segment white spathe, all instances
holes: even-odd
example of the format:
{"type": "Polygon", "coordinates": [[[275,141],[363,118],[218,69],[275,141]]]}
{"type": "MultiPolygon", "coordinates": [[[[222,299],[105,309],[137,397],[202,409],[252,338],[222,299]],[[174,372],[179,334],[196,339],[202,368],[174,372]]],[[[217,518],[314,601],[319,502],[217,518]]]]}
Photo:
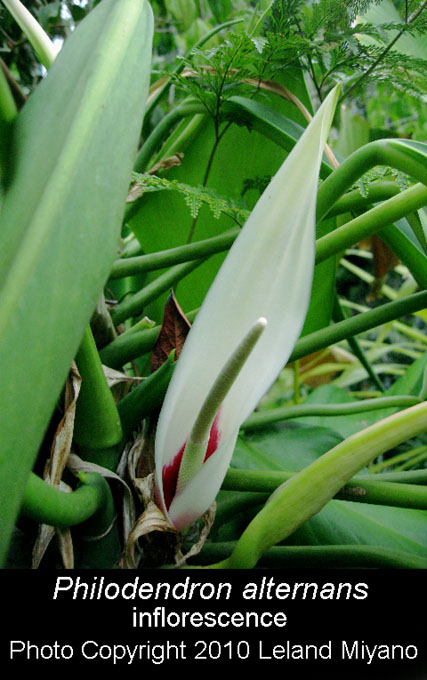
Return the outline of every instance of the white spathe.
{"type": "Polygon", "coordinates": [[[178,529],[182,529],[206,510],[216,497],[230,462],[240,426],[275,380],[287,361],[303,327],[310,299],[315,252],[315,215],[319,168],[338,98],[337,87],[328,96],[299,140],[260,198],[222,265],[204,301],[186,340],[166,395],[158,422],[155,445],[156,480],[157,496],[168,519],[178,529]],[[267,318],[267,326],[223,402],[218,422],[220,438],[217,450],[203,465],[183,490],[174,497],[168,511],[163,502],[162,468],[173,460],[187,439],[200,408],[217,376],[238,344],[260,317],[267,318]]]}

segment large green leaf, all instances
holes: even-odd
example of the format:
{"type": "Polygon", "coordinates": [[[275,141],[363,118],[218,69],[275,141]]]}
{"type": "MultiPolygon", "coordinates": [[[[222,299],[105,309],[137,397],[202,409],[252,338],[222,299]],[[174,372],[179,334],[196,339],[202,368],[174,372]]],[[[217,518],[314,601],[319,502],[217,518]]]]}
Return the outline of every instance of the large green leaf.
{"type": "Polygon", "coordinates": [[[0,371],[2,378],[0,405],[0,467],[1,531],[0,561],[4,556],[26,480],[73,358],[109,272],[117,248],[125,199],[139,136],[150,76],[153,21],[150,7],[145,0],[104,0],[88,16],[66,42],[59,56],[18,117],[14,127],[10,172],[7,178],[0,227],[0,371]]]}
{"type": "Polygon", "coordinates": [[[326,426],[313,426],[290,423],[274,425],[264,430],[241,435],[238,440],[232,459],[233,467],[249,469],[280,470],[299,471],[311,463],[320,455],[323,454],[343,440],[341,436],[326,426]]]}
{"type": "MultiPolygon", "coordinates": [[[[268,103],[257,107],[256,102],[247,99],[247,106],[257,112],[258,117],[271,115],[270,125],[265,120],[265,126],[284,140],[281,146],[273,138],[265,138],[260,119],[256,128],[249,130],[246,125],[250,111],[242,112],[242,99],[238,108],[236,102],[225,107],[226,112],[233,110],[240,124],[232,123],[223,136],[216,150],[210,170],[207,185],[222,196],[240,200],[245,180],[272,176],[281,165],[292,145],[291,132],[295,142],[306,123],[297,108],[277,95],[262,93],[262,101],[268,103]],[[279,119],[282,123],[280,130],[279,119]]],[[[130,223],[146,254],[186,244],[193,221],[189,208],[179,194],[169,193],[166,202],[163,192],[145,194],[137,213],[130,223]]],[[[199,128],[196,136],[186,148],[182,164],[169,170],[167,177],[194,186],[202,185],[211,152],[215,143],[214,125],[212,119],[207,119],[199,128]]],[[[224,258],[224,253],[209,258],[195,273],[188,276],[178,284],[177,297],[185,312],[199,307],[224,258]]],[[[192,241],[213,237],[237,225],[229,217],[222,215],[217,220],[207,206],[201,206],[192,241]]],[[[303,102],[307,108],[311,107],[300,73],[288,78],[287,85],[303,102]]],[[[143,311],[154,319],[160,322],[166,294],[143,311]]],[[[250,209],[260,195],[255,191],[249,191],[244,195],[250,209]]],[[[157,274],[148,274],[147,281],[155,279],[157,274]]]]}
{"type": "Polygon", "coordinates": [[[285,544],[300,545],[318,545],[361,544],[393,549],[425,557],[427,546],[427,512],[418,510],[344,501],[331,500],[321,511],[302,526],[287,540],[285,544]]]}
{"type": "MultiPolygon", "coordinates": [[[[424,555],[427,547],[427,512],[402,508],[389,507],[353,502],[332,500],[318,513],[306,522],[286,540],[286,544],[298,545],[363,544],[398,549],[411,554],[424,555]]],[[[341,440],[339,434],[325,426],[301,425],[286,423],[239,437],[232,461],[233,467],[251,469],[300,471],[341,440]]],[[[230,527],[223,526],[218,535],[221,540],[237,539],[248,516],[246,506],[241,518],[237,516],[231,519],[230,527]]],[[[218,500],[220,510],[222,502],[227,502],[232,492],[226,492],[218,500]]]]}
{"type": "MultiPolygon", "coordinates": [[[[310,302],[305,321],[300,338],[330,325],[335,297],[335,285],[337,261],[337,256],[332,256],[315,266],[314,270],[310,302]]],[[[337,218],[330,218],[323,221],[318,227],[316,231],[316,238],[319,238],[329,233],[335,229],[337,222],[337,218]]]]}

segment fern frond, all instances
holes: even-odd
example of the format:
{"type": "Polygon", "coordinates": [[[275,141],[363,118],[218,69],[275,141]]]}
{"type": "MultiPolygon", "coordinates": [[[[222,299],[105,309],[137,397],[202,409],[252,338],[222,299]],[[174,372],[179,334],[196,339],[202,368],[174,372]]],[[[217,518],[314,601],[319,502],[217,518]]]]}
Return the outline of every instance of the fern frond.
{"type": "Polygon", "coordinates": [[[194,186],[174,180],[171,180],[147,173],[142,174],[138,173],[132,173],[132,183],[141,188],[143,192],[174,191],[179,193],[189,208],[192,218],[195,219],[198,215],[202,205],[207,205],[215,218],[218,219],[223,214],[231,218],[239,224],[243,224],[250,212],[244,204],[227,197],[222,196],[214,190],[203,186],[194,186]]]}

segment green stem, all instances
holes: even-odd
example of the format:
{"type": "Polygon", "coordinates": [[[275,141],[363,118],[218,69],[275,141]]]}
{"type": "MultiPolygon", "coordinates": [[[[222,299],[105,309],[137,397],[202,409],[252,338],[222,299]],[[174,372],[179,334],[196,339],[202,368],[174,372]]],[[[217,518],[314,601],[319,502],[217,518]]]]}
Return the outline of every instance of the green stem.
{"type": "Polygon", "coordinates": [[[397,183],[392,181],[380,181],[370,184],[367,188],[366,196],[362,195],[360,189],[355,189],[346,193],[339,199],[335,203],[328,212],[329,217],[335,216],[346,213],[355,212],[369,208],[375,203],[378,203],[388,199],[400,193],[401,190],[397,183]]]}
{"type": "Polygon", "coordinates": [[[400,471],[410,469],[421,464],[422,463],[427,459],[427,452],[425,451],[421,453],[420,453],[404,463],[403,463],[396,467],[397,468],[395,469],[400,471]]]}
{"type": "Polygon", "coordinates": [[[19,110],[23,107],[25,103],[27,98],[24,94],[2,58],[0,56],[0,67],[5,77],[13,97],[17,110],[19,110]]]}
{"type": "MultiPolygon", "coordinates": [[[[420,184],[402,192],[390,181],[390,187],[380,186],[377,191],[369,192],[369,202],[389,198],[388,200],[318,240],[316,244],[316,264],[330,256],[347,248],[366,236],[376,232],[427,203],[427,190],[420,184]],[[392,202],[393,197],[397,198],[392,202]]],[[[215,237],[166,250],[137,257],[119,258],[112,267],[110,279],[116,279],[162,268],[215,254],[229,249],[241,230],[233,229],[215,237]]],[[[356,191],[336,202],[330,213],[334,215],[365,207],[370,203],[356,191]]],[[[381,236],[400,251],[408,246],[399,232],[383,229],[381,236]]],[[[417,250],[419,261],[419,279],[425,271],[425,257],[417,250]]],[[[412,262],[414,245],[408,257],[403,254],[403,259],[412,262]]]]}
{"type": "Polygon", "coordinates": [[[380,397],[367,400],[350,402],[341,404],[302,404],[271,409],[267,411],[262,411],[254,413],[242,424],[241,429],[247,431],[263,428],[273,423],[301,417],[310,417],[314,416],[329,417],[341,416],[367,412],[388,408],[400,409],[407,408],[423,402],[418,397],[408,396],[392,396],[390,397],[380,397]]]}
{"type": "Polygon", "coordinates": [[[41,63],[48,69],[56,57],[56,51],[52,42],[46,33],[29,11],[19,0],[2,0],[4,4],[17,22],[28,39],[41,63]]]}
{"type": "Polygon", "coordinates": [[[427,204],[427,186],[418,183],[354,219],[317,240],[316,245],[316,265],[331,256],[343,251],[363,239],[377,232],[427,204]]]}
{"type": "Polygon", "coordinates": [[[123,433],[123,441],[126,442],[132,433],[143,420],[155,409],[160,407],[162,403],[175,366],[174,361],[174,351],[161,367],[128,393],[124,398],[119,401],[117,406],[121,421],[123,433]]]}
{"type": "Polygon", "coordinates": [[[65,492],[49,484],[33,473],[30,473],[25,489],[21,512],[37,522],[59,527],[71,527],[86,521],[95,514],[100,512],[107,500],[107,496],[111,493],[107,482],[102,476],[96,473],[79,473],[81,485],[71,493],[65,492]]]}
{"type": "Polygon", "coordinates": [[[134,165],[134,171],[142,173],[148,170],[148,165],[156,150],[177,122],[186,117],[201,113],[206,113],[206,109],[200,101],[196,100],[190,100],[182,103],[171,111],[158,123],[144,143],[139,152],[134,165]]]}
{"type": "MultiPolygon", "coordinates": [[[[351,568],[355,569],[362,568],[427,569],[427,559],[401,551],[378,546],[352,545],[329,545],[327,546],[276,546],[266,551],[259,560],[259,566],[265,568],[351,568]]],[[[235,547],[236,542],[227,542],[223,543],[206,543],[201,553],[191,560],[191,564],[208,565],[217,560],[226,561],[235,547]]]]}
{"type": "MultiPolygon", "coordinates": [[[[297,472],[283,471],[267,471],[237,470],[230,468],[223,483],[222,489],[232,491],[218,506],[215,518],[215,527],[219,527],[224,523],[239,515],[246,524],[250,521],[266,502],[271,492],[275,490],[280,483],[294,476],[297,472]],[[244,491],[248,488],[254,489],[251,491],[244,491]]],[[[370,473],[364,474],[360,473],[351,481],[358,487],[366,482],[369,486],[372,482],[382,485],[386,482],[392,482],[395,489],[398,484],[411,485],[425,485],[420,488],[424,489],[427,481],[427,469],[384,473],[378,476],[370,473]]],[[[411,493],[409,487],[406,491],[407,498],[411,498],[411,493]]],[[[360,492],[357,497],[349,500],[362,500],[360,492]]]]}
{"type": "Polygon", "coordinates": [[[120,555],[121,548],[113,496],[108,483],[104,477],[96,473],[79,472],[81,485],[70,494],[48,484],[34,473],[30,473],[25,490],[21,513],[37,522],[56,527],[71,527],[79,525],[75,535],[80,539],[76,547],[79,568],[112,568],[120,555]]]}
{"type": "Polygon", "coordinates": [[[300,391],[301,387],[300,382],[300,367],[299,360],[295,360],[293,368],[293,375],[294,379],[293,386],[294,393],[293,398],[293,402],[296,407],[301,401],[301,396],[300,391]]]}
{"type": "Polygon", "coordinates": [[[113,470],[116,468],[119,454],[118,447],[122,440],[122,430],[119,416],[112,393],[107,383],[100,359],[90,327],[87,327],[81,344],[76,357],[76,363],[82,379],[82,383],[77,402],[74,431],[74,440],[78,445],[82,458],[113,470]]]}
{"type": "Polygon", "coordinates": [[[0,120],[6,123],[11,123],[17,115],[18,110],[8,82],[5,74],[2,68],[0,66],[0,120]]]}
{"type": "Polygon", "coordinates": [[[427,168],[424,160],[417,158],[416,154],[411,154],[403,143],[397,143],[393,140],[382,139],[372,142],[359,148],[348,157],[325,180],[319,187],[317,203],[317,221],[323,220],[337,200],[341,196],[361,177],[370,169],[378,165],[390,166],[412,176],[423,184],[427,184],[427,168]]]}
{"type": "MultiPolygon", "coordinates": [[[[382,393],[384,391],[384,386],[379,376],[376,374],[371,365],[357,338],[351,335],[347,340],[351,349],[367,372],[372,381],[382,393]]],[[[334,308],[333,313],[333,318],[335,322],[343,321],[347,318],[341,306],[337,295],[335,294],[334,308]]]]}
{"type": "Polygon", "coordinates": [[[147,330],[120,334],[116,339],[101,350],[100,355],[103,364],[112,368],[117,369],[152,350],[160,331],[159,325],[147,330]]]}
{"type": "MultiPolygon", "coordinates": [[[[423,291],[409,296],[404,299],[387,303],[377,308],[364,312],[338,323],[305,336],[299,339],[289,360],[291,362],[357,334],[365,332],[406,315],[412,314],[427,307],[427,293],[423,291]]],[[[117,368],[138,357],[150,351],[156,340],[160,330],[160,325],[151,329],[132,333],[125,332],[104,348],[100,352],[103,363],[113,368],[117,368]]],[[[192,318],[196,315],[194,311],[192,318]]]]}
{"type": "Polygon", "coordinates": [[[194,270],[203,263],[204,259],[200,259],[177,265],[157,278],[136,294],[127,298],[111,311],[111,317],[116,326],[131,317],[140,314],[145,306],[175,285],[179,281],[194,270]]]}
{"type": "Polygon", "coordinates": [[[268,6],[265,10],[261,12],[260,16],[257,16],[258,9],[255,6],[252,17],[248,27],[248,36],[252,37],[257,35],[262,25],[262,23],[274,4],[274,0],[272,0],[268,6]]]}
{"type": "MultiPolygon", "coordinates": [[[[381,472],[381,481],[388,481],[412,484],[427,484],[427,469],[420,469],[416,470],[402,471],[381,472]]],[[[359,474],[357,479],[368,479],[376,475],[370,472],[366,475],[359,474]]]]}
{"type": "Polygon", "coordinates": [[[17,108],[5,74],[0,65],[0,197],[2,192],[2,184],[6,184],[7,180],[7,176],[10,171],[10,153],[9,148],[12,137],[11,131],[12,124],[17,114],[17,108]]]}
{"type": "MultiPolygon", "coordinates": [[[[100,351],[100,356],[103,363],[112,368],[118,368],[152,350],[160,332],[161,326],[157,325],[152,328],[143,330],[134,330],[137,324],[128,329],[100,351]]],[[[194,320],[198,310],[186,313],[186,317],[190,323],[194,320]]]]}
{"type": "Polygon", "coordinates": [[[183,118],[169,135],[150,161],[150,165],[153,167],[158,163],[165,159],[173,156],[178,153],[184,153],[188,147],[198,134],[207,119],[207,115],[205,111],[204,113],[196,114],[190,118],[183,118]]]}
{"type": "Polygon", "coordinates": [[[216,568],[253,568],[266,550],[283,540],[317,512],[347,484],[352,477],[376,457],[407,440],[426,431],[427,402],[424,402],[387,418],[346,439],[293,477],[274,492],[267,503],[242,534],[231,556],[222,562],[212,566],[216,568]]]}
{"type": "Polygon", "coordinates": [[[190,261],[203,258],[213,254],[227,250],[234,241],[241,229],[236,228],[214,237],[166,250],[135,257],[119,258],[113,265],[110,275],[110,279],[115,279],[155,270],[190,261]]]}
{"type": "Polygon", "coordinates": [[[117,523],[117,517],[114,499],[107,481],[103,478],[105,488],[105,499],[98,512],[94,513],[87,521],[75,530],[80,540],[78,544],[78,557],[77,561],[79,569],[110,569],[116,566],[122,550],[119,527],[117,523]]]}
{"type": "Polygon", "coordinates": [[[361,313],[333,325],[310,334],[300,339],[297,343],[289,361],[290,362],[353,336],[367,331],[406,315],[412,314],[427,307],[427,291],[421,291],[403,299],[384,304],[367,312],[361,313]]]}
{"type": "MultiPolygon", "coordinates": [[[[364,479],[357,477],[349,481],[333,495],[335,499],[408,508],[427,509],[427,486],[401,483],[381,481],[381,474],[375,479],[364,479]]],[[[295,476],[295,472],[281,471],[248,470],[230,468],[227,473],[222,486],[222,490],[228,490],[250,492],[273,492],[282,484],[295,476]]]]}
{"type": "Polygon", "coordinates": [[[378,463],[371,465],[369,469],[371,474],[378,474],[382,470],[392,467],[395,471],[396,470],[400,469],[397,467],[398,463],[405,462],[412,459],[416,457],[421,453],[427,453],[427,446],[423,445],[415,448],[411,448],[410,450],[403,453],[398,454],[384,460],[378,463]]]}

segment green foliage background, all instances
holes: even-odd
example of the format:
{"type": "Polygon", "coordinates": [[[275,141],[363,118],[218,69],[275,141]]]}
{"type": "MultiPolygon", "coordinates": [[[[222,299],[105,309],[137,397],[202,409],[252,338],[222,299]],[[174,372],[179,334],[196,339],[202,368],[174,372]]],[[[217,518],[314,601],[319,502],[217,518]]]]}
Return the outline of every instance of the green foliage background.
{"type": "MultiPolygon", "coordinates": [[[[126,277],[109,275],[104,291],[112,321],[119,327],[106,342],[96,337],[101,360],[111,368],[123,368],[136,381],[149,376],[152,346],[159,329],[171,286],[184,312],[193,318],[225,256],[226,247],[205,260],[173,260],[160,269],[149,262],[160,252],[223,236],[239,227],[307,124],[305,112],[313,113],[334,85],[340,84],[343,93],[331,136],[331,147],[340,163],[370,142],[389,138],[402,142],[402,153],[425,169],[427,129],[427,11],[424,3],[411,1],[289,0],[251,2],[243,0],[152,0],[155,24],[151,78],[152,89],[142,126],[140,116],[132,123],[139,150],[131,181],[132,188],[144,190],[141,198],[126,205],[115,267],[131,256],[144,256],[146,264],[126,277]],[[285,96],[277,96],[277,88],[298,98],[299,108],[285,96]],[[142,294],[142,303],[129,313],[126,306],[142,294]],[[164,94],[155,86],[164,83],[164,94]]],[[[249,421],[242,428],[230,471],[288,472],[294,474],[349,437],[409,404],[422,403],[426,397],[426,312],[424,308],[349,336],[327,349],[329,327],[421,293],[426,261],[427,212],[418,206],[390,224],[385,240],[399,258],[378,274],[378,255],[366,241],[331,256],[316,266],[312,300],[302,337],[325,337],[316,356],[302,357],[285,367],[255,413],[272,418],[260,428],[249,421]],[[339,408],[383,398],[396,398],[386,406],[338,415],[339,408]],[[314,409],[310,415],[274,418],[280,408],[291,410],[302,405],[314,409]],[[332,407],[328,415],[316,415],[316,406],[332,407]]],[[[427,504],[412,505],[409,491],[404,501],[368,502],[346,498],[334,499],[283,542],[283,546],[366,546],[375,562],[425,567],[427,504]]],[[[364,172],[318,226],[317,239],[325,238],[377,203],[414,186],[414,175],[389,164],[364,172]],[[372,187],[385,190],[383,198],[371,199],[372,187]],[[347,200],[351,207],[340,210],[340,201],[347,200]]],[[[0,57],[16,86],[15,95],[18,107],[29,99],[22,118],[50,82],[23,34],[4,7],[0,5],[0,57]]],[[[218,515],[201,560],[221,553],[221,545],[233,546],[267,499],[264,491],[253,490],[250,482],[242,493],[227,478],[218,498],[218,515]]],[[[426,491],[427,436],[422,433],[387,452],[360,473],[360,482],[389,475],[397,483],[415,482],[426,491]]],[[[26,0],[26,5],[53,40],[65,41],[99,2],[26,0]]],[[[108,138],[115,125],[112,119],[107,131],[95,137],[96,149],[106,148],[103,171],[110,180],[108,195],[122,178],[119,204],[123,204],[133,149],[131,141],[113,176],[109,171],[108,138]]],[[[149,417],[160,405],[172,368],[169,362],[151,391],[141,385],[132,408],[149,417]]],[[[21,517],[18,522],[8,564],[21,567],[22,545],[34,539],[34,523],[21,517]]],[[[55,390],[64,379],[67,363],[52,370],[55,385],[43,407],[53,410],[52,429],[62,411],[55,390]]],[[[79,305],[81,330],[112,262],[108,256],[90,299],[79,305]]],[[[127,106],[122,118],[119,98],[114,112],[124,135],[136,104],[122,89],[127,106]]],[[[50,449],[49,429],[34,469],[41,471],[50,449]]],[[[91,192],[90,179],[82,171],[81,184],[73,189],[80,199],[91,192]]],[[[321,184],[333,173],[331,157],[323,157],[321,184]]],[[[88,447],[89,460],[105,465],[105,445],[95,453],[88,447]]],[[[66,334],[72,355],[78,344],[72,320],[66,334]]],[[[54,550],[45,557],[45,566],[58,565],[59,555],[54,550]]],[[[111,566],[117,559],[108,546],[104,564],[111,566]]],[[[103,197],[90,219],[104,215],[103,197]]],[[[118,140],[113,157],[120,158],[124,148],[118,140]]],[[[121,418],[132,431],[133,413],[121,418]]],[[[29,150],[41,142],[34,134],[29,150]]],[[[111,231],[111,254],[117,240],[111,231]]],[[[120,207],[113,206],[118,226],[120,207]]],[[[75,200],[70,191],[65,208],[75,200]]],[[[105,236],[101,223],[96,238],[105,236]]]]}

